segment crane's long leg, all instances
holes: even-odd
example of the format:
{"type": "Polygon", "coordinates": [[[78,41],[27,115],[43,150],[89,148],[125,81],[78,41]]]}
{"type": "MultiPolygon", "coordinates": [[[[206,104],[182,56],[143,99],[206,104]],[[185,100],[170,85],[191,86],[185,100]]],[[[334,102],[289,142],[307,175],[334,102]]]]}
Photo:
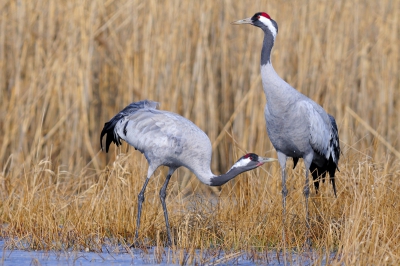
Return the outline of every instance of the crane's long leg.
{"type": "Polygon", "coordinates": [[[280,152],[277,153],[278,157],[278,161],[279,161],[282,173],[282,202],[283,208],[282,212],[283,216],[282,221],[282,234],[284,249],[283,248],[284,265],[288,265],[286,263],[286,238],[285,234],[286,206],[286,197],[288,192],[286,186],[286,169],[285,171],[287,157],[286,155],[280,152]]]}
{"type": "Polygon", "coordinates": [[[304,192],[305,200],[306,218],[306,226],[307,230],[306,235],[306,242],[307,248],[310,248],[311,246],[310,233],[310,222],[308,206],[308,202],[310,190],[309,185],[309,171],[307,167],[306,169],[306,177],[304,189],[303,194],[304,192]]]}
{"type": "Polygon", "coordinates": [[[160,198],[164,213],[165,220],[167,233],[168,241],[168,246],[170,246],[172,245],[170,232],[170,227],[169,223],[167,210],[165,200],[166,195],[166,191],[171,175],[168,173],[164,184],[160,191],[160,195],[159,193],[160,198]]]}
{"type": "Polygon", "coordinates": [[[286,183],[286,171],[284,167],[282,170],[282,195],[283,213],[283,224],[285,224],[286,212],[286,199],[288,191],[287,192],[286,183]]]}
{"type": "Polygon", "coordinates": [[[302,159],[304,159],[305,167],[306,171],[305,184],[303,192],[305,197],[306,220],[306,226],[307,230],[306,235],[306,248],[310,248],[311,247],[310,230],[310,222],[308,206],[308,201],[310,192],[309,183],[309,171],[313,158],[313,153],[307,155],[302,159]]]}
{"type": "Polygon", "coordinates": [[[136,229],[135,236],[135,240],[133,244],[129,247],[138,246],[138,233],[140,225],[141,214],[142,208],[142,204],[144,200],[144,194],[148,183],[150,179],[151,178],[147,177],[143,186],[142,189],[138,195],[138,210],[136,224],[137,224],[136,229]]]}

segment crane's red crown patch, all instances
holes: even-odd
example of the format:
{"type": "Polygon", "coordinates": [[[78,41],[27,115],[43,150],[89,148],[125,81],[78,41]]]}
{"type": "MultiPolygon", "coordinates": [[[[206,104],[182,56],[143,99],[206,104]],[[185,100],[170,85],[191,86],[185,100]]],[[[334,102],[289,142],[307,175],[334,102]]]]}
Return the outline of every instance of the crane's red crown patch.
{"type": "Polygon", "coordinates": [[[262,12],[259,14],[269,19],[271,19],[271,18],[267,13],[263,12],[262,12]]]}

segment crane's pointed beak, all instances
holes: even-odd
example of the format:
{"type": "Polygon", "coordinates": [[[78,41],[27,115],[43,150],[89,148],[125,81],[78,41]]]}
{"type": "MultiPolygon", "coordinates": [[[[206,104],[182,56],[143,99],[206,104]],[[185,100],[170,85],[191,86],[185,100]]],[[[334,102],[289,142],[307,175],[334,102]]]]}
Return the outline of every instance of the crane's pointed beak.
{"type": "Polygon", "coordinates": [[[273,158],[263,157],[259,156],[258,159],[259,163],[257,165],[259,166],[265,163],[270,162],[277,161],[277,159],[273,158]]]}
{"type": "Polygon", "coordinates": [[[230,23],[235,25],[246,24],[253,24],[251,17],[247,18],[239,20],[238,20],[230,23]]]}

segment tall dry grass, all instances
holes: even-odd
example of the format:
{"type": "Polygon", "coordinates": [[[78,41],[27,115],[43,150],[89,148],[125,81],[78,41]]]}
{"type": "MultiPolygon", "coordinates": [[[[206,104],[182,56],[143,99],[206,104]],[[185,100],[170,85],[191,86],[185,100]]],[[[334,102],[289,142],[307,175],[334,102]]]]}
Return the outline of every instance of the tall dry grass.
{"type": "MultiPolygon", "coordinates": [[[[258,1],[249,2],[219,1],[46,1],[2,0],[0,5],[0,188],[2,235],[10,246],[40,249],[63,249],[68,248],[97,250],[105,241],[130,242],[135,228],[136,200],[148,166],[145,159],[126,145],[119,149],[112,148],[109,155],[100,152],[99,135],[103,123],[130,102],[147,98],[161,103],[161,109],[176,112],[192,120],[209,135],[214,147],[212,170],[223,173],[245,150],[272,157],[276,155],[267,137],[263,112],[265,101],[260,81],[259,60],[263,34],[258,28],[231,26],[230,21],[250,16],[259,11],[266,11],[279,23],[279,31],[272,59],[276,71],[293,86],[319,103],[337,119],[343,153],[339,164],[340,172],[337,176],[338,198],[334,198],[329,184],[323,185],[321,193],[311,198],[312,241],[320,255],[336,250],[337,256],[330,263],[392,265],[400,262],[400,160],[400,77],[399,72],[400,26],[400,1],[305,1],[284,2],[258,1]]],[[[225,250],[264,251],[281,247],[281,186],[279,165],[272,164],[245,174],[216,191],[201,184],[186,170],[180,169],[171,182],[167,199],[173,233],[177,246],[189,249],[221,248],[225,250]]],[[[302,190],[304,169],[302,165],[289,173],[287,240],[291,248],[300,248],[304,241],[305,219],[302,190]]],[[[152,180],[147,190],[140,233],[142,239],[154,245],[165,238],[165,227],[158,194],[166,172],[161,168],[152,180]]]]}

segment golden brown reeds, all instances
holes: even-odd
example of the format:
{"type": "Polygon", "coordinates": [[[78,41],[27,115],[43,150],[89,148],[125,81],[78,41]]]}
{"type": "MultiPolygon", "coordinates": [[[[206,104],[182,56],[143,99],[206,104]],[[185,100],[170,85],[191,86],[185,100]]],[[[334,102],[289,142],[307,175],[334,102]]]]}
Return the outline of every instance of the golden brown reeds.
{"type": "MultiPolygon", "coordinates": [[[[267,137],[263,112],[265,101],[260,81],[259,60],[263,34],[257,28],[231,26],[230,21],[251,16],[257,11],[266,11],[279,23],[279,31],[272,59],[276,71],[293,86],[319,103],[337,119],[343,152],[337,176],[338,199],[334,198],[329,184],[324,183],[320,194],[313,196],[310,202],[312,241],[321,256],[335,250],[336,256],[330,263],[369,265],[398,264],[400,260],[400,169],[399,165],[400,99],[400,1],[301,1],[287,2],[255,1],[144,1],[130,0],[90,1],[2,0],[0,4],[0,201],[1,236],[6,238],[9,246],[32,249],[79,249],[98,250],[105,241],[130,242],[135,228],[136,202],[148,165],[143,156],[125,144],[120,149],[112,148],[108,155],[100,151],[99,136],[103,123],[130,102],[148,98],[161,103],[161,109],[176,112],[190,119],[206,132],[214,144],[212,170],[223,173],[245,150],[272,157],[276,155],[267,137]]],[[[190,263],[195,257],[194,249],[218,248],[226,251],[263,252],[281,247],[281,183],[279,165],[271,164],[252,172],[244,174],[217,190],[201,184],[185,169],[179,170],[171,182],[167,199],[173,234],[178,247],[189,251],[186,255],[177,250],[176,261],[190,263]]],[[[301,248],[305,235],[303,192],[304,168],[301,163],[295,170],[289,170],[287,240],[291,248],[301,248]]],[[[160,244],[165,238],[165,225],[158,196],[166,171],[161,168],[151,181],[146,194],[140,236],[151,244],[160,244]]]]}

